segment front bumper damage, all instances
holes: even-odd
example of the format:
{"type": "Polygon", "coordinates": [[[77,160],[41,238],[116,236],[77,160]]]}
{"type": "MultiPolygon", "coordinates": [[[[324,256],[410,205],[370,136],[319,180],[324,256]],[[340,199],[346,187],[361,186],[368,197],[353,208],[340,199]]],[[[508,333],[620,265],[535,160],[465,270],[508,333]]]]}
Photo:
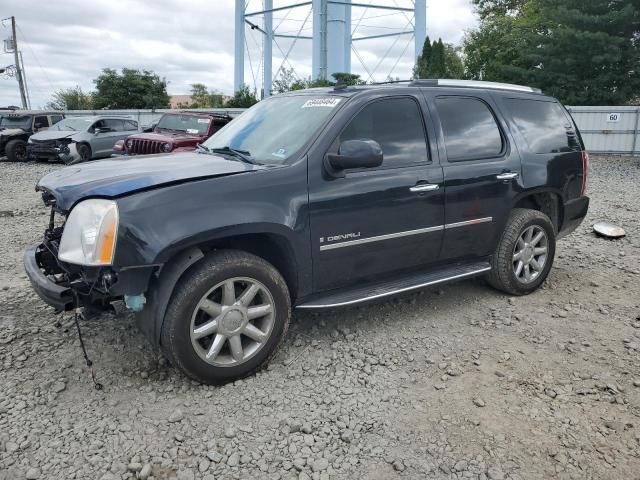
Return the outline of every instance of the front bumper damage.
{"type": "Polygon", "coordinates": [[[72,164],[76,162],[80,159],[75,143],[61,144],[45,143],[41,144],[37,143],[28,143],[27,148],[27,155],[29,160],[56,162],[61,162],[67,164],[72,164]]]}
{"type": "Polygon", "coordinates": [[[42,243],[28,247],[24,254],[23,260],[24,268],[34,290],[43,301],[58,311],[68,311],[78,307],[83,307],[93,310],[107,310],[112,308],[112,302],[124,299],[131,310],[138,311],[144,307],[144,294],[145,293],[155,266],[115,269],[110,266],[104,267],[92,267],[69,264],[58,260],[58,251],[64,225],[55,227],[54,220],[56,215],[55,207],[52,207],[50,224],[44,235],[42,243]]]}

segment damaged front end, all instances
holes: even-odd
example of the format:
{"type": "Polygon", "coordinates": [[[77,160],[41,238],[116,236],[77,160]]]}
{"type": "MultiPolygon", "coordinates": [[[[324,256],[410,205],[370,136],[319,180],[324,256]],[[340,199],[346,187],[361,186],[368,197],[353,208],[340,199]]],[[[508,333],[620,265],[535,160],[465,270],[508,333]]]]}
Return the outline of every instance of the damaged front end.
{"type": "Polygon", "coordinates": [[[62,162],[66,164],[72,164],[80,158],[76,147],[76,143],[70,138],[39,140],[31,138],[27,146],[27,155],[30,160],[54,162],[62,162]]]}
{"type": "Polygon", "coordinates": [[[58,311],[69,311],[79,307],[83,307],[95,310],[106,310],[111,308],[111,303],[118,298],[110,291],[117,277],[110,267],[77,265],[60,261],[59,256],[61,242],[67,218],[65,213],[57,210],[53,196],[45,192],[43,198],[45,202],[51,209],[48,226],[43,237],[42,243],[27,248],[24,255],[24,263],[26,272],[34,289],[43,300],[58,311]]]}

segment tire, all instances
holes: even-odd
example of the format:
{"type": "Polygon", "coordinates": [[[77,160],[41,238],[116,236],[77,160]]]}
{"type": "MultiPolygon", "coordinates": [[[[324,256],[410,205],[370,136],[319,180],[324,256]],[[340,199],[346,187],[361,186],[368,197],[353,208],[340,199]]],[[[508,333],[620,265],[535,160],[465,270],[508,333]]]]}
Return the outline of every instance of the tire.
{"type": "Polygon", "coordinates": [[[77,147],[77,151],[79,158],[75,161],[68,162],[68,164],[70,164],[84,162],[91,160],[92,156],[91,149],[88,145],[84,144],[79,144],[77,147]]]}
{"type": "Polygon", "coordinates": [[[21,139],[15,139],[8,142],[5,148],[6,155],[9,161],[18,161],[22,162],[27,161],[27,142],[21,139]]]}
{"type": "Polygon", "coordinates": [[[555,230],[549,217],[543,213],[535,210],[516,208],[512,212],[497,248],[491,260],[492,269],[487,276],[488,283],[495,288],[511,295],[527,295],[538,289],[548,276],[554,260],[556,240],[555,230]],[[533,245],[540,234],[540,240],[533,245]]]}
{"type": "Polygon", "coordinates": [[[286,335],[291,315],[291,305],[289,291],[283,278],[273,266],[259,257],[245,252],[230,250],[222,250],[211,253],[187,271],[176,285],[166,312],[161,333],[161,348],[171,363],[189,377],[203,384],[218,385],[251,375],[266,365],[286,335]],[[251,286],[255,295],[249,302],[238,303],[251,286]],[[231,283],[233,287],[233,298],[237,303],[230,302],[231,289],[226,287],[231,283]],[[254,316],[262,311],[267,312],[262,316],[254,316]],[[270,313],[265,309],[270,303],[271,309],[270,313]],[[217,319],[215,327],[211,319],[217,319]],[[238,354],[238,340],[241,347],[238,354]]]}

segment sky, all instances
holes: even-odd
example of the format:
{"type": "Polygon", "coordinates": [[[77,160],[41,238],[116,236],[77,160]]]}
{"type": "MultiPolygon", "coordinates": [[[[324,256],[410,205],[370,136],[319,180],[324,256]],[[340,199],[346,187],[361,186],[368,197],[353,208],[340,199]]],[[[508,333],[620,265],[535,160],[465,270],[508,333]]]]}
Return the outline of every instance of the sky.
{"type": "MultiPolygon", "coordinates": [[[[55,90],[79,86],[88,93],[94,88],[93,81],[105,67],[119,70],[123,67],[152,70],[168,81],[168,94],[188,94],[192,83],[202,83],[225,94],[233,94],[234,42],[234,0],[156,0],[152,2],[141,0],[66,0],[26,2],[22,0],[1,0],[0,5],[0,19],[16,16],[19,47],[22,52],[32,108],[44,107],[55,90]]],[[[410,35],[356,42],[356,51],[352,53],[352,70],[366,80],[384,81],[389,74],[394,77],[409,78],[414,62],[414,44],[410,35]]],[[[446,42],[459,46],[467,30],[473,29],[477,22],[470,0],[427,0],[427,33],[432,38],[440,37],[446,42]]],[[[371,8],[352,7],[353,38],[408,30],[412,15],[371,8]]],[[[299,40],[292,46],[293,40],[280,38],[273,47],[273,74],[281,68],[292,69],[295,78],[308,78],[311,74],[311,40],[299,40]]],[[[245,82],[252,88],[261,89],[261,58],[262,38],[260,33],[246,27],[245,82]]],[[[310,7],[304,7],[273,13],[276,33],[311,35],[310,7]]],[[[17,80],[0,75],[0,106],[21,105],[17,80]]],[[[411,7],[413,0],[360,0],[356,3],[411,7]]],[[[13,54],[4,53],[0,42],[0,67],[14,64],[13,54]]],[[[0,41],[11,36],[10,20],[4,20],[0,26],[0,41]]],[[[247,12],[262,11],[262,0],[248,0],[247,12]]],[[[297,0],[274,0],[274,8],[301,2],[297,0]]]]}

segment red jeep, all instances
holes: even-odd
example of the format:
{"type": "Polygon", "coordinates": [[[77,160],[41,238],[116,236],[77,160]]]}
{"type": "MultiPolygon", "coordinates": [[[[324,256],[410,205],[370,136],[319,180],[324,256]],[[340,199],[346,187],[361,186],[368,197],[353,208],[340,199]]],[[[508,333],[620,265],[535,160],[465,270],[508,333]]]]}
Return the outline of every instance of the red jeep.
{"type": "Polygon", "coordinates": [[[232,117],[225,113],[195,112],[183,112],[165,113],[150,132],[135,134],[117,142],[114,146],[115,151],[130,155],[153,154],[195,150],[196,146],[208,138],[223,126],[230,122],[232,117]]]}

